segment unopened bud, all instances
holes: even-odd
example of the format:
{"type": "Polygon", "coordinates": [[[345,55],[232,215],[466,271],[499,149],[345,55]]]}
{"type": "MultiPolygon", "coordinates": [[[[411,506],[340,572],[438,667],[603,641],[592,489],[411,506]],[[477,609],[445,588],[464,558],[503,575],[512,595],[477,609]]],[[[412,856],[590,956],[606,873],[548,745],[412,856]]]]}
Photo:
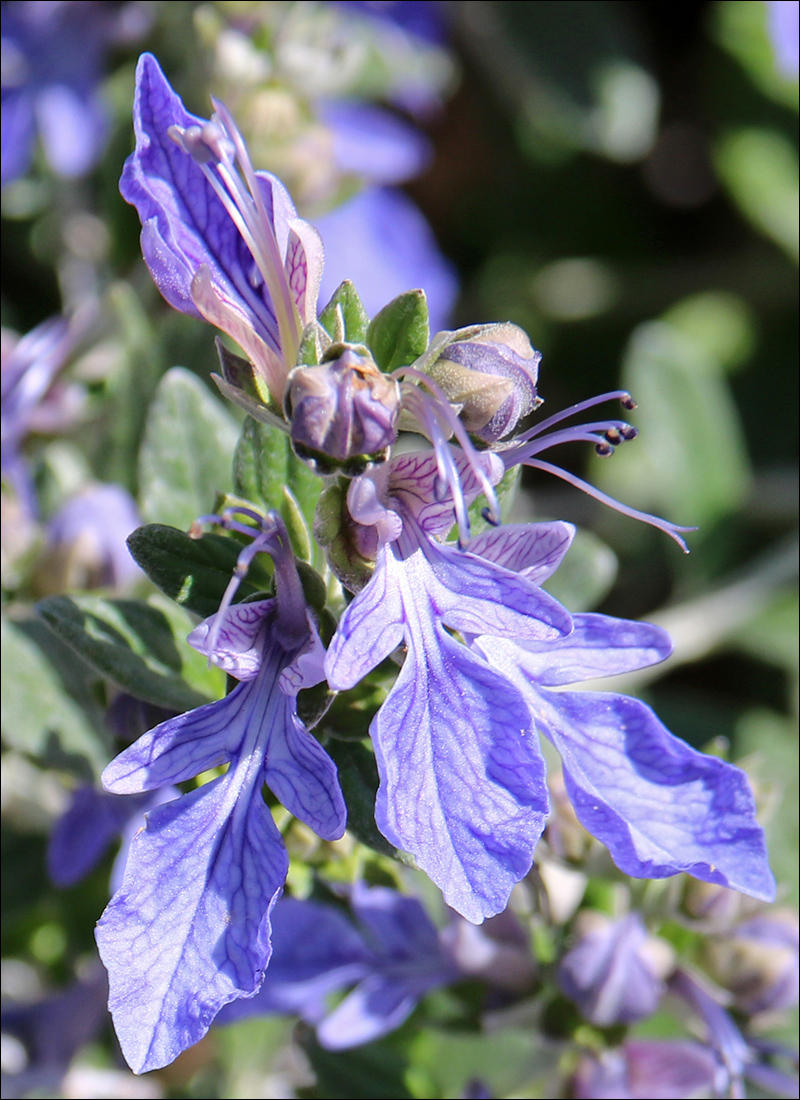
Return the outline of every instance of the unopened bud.
{"type": "Polygon", "coordinates": [[[366,348],[360,345],[333,344],[327,350],[320,366],[298,366],[289,376],[285,400],[285,411],[295,452],[322,473],[340,470],[351,477],[361,473],[371,464],[384,460],[396,438],[400,404],[399,383],[380,372],[366,348]]]}
{"type": "Polygon", "coordinates": [[[445,344],[438,358],[425,369],[454,405],[460,406],[460,416],[467,430],[485,442],[491,444],[509,435],[523,418],[541,403],[536,390],[540,353],[534,350],[524,332],[511,322],[478,326],[452,333],[452,340],[445,344]]]}

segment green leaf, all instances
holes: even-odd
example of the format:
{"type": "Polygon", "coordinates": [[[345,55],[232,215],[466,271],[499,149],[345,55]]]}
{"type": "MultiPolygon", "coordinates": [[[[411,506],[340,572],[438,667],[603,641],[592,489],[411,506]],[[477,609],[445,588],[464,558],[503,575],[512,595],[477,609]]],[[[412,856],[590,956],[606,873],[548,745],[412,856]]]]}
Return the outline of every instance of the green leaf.
{"type": "Polygon", "coordinates": [[[325,744],[326,750],[337,765],[339,780],[348,810],[347,828],[357,840],[381,854],[397,858],[400,854],[380,833],[375,823],[375,798],[379,783],[375,756],[361,742],[345,741],[329,738],[325,744]]]}
{"type": "MultiPolygon", "coordinates": [[[[215,614],[230,580],[242,546],[232,539],[211,533],[195,540],[182,531],[160,524],[152,524],[135,530],[128,539],[128,546],[134,558],[151,580],[175,602],[203,617],[215,614]]],[[[235,599],[241,600],[270,584],[269,577],[254,563],[251,567],[248,578],[242,581],[235,599]]]]}
{"type": "Polygon", "coordinates": [[[374,317],[367,330],[366,341],[380,369],[387,372],[411,363],[424,353],[429,343],[429,322],[426,298],[423,290],[411,290],[396,297],[374,317]]]}
{"type": "Polygon", "coordinates": [[[315,1093],[331,1100],[412,1100],[412,1095],[403,1081],[407,1066],[407,1059],[386,1042],[368,1044],[362,1047],[339,1052],[326,1050],[321,1047],[310,1030],[301,1033],[302,1046],[317,1079],[315,1093]]]}
{"type": "Polygon", "coordinates": [[[645,323],[634,331],[625,360],[622,382],[639,404],[634,417],[640,436],[617,450],[613,457],[595,462],[588,478],[620,501],[682,524],[697,524],[709,530],[712,522],[738,508],[748,490],[749,464],[739,419],[725,376],[725,367],[701,331],[690,336],[683,316],[681,330],[667,320],[645,323]]]}
{"type": "Polygon", "coordinates": [[[144,519],[170,523],[177,527],[188,527],[198,517],[208,512],[217,493],[226,489],[230,483],[230,464],[238,433],[237,423],[195,375],[181,368],[173,368],[162,379],[149,411],[147,427],[139,458],[140,506],[144,519]]]}
{"type": "Polygon", "coordinates": [[[369,325],[369,317],[352,282],[346,279],[337,289],[320,315],[320,321],[335,342],[345,342],[359,344],[365,342],[369,325]]]}
{"type": "Polygon", "coordinates": [[[235,493],[250,501],[264,510],[279,509],[282,502],[283,487],[287,484],[289,473],[288,469],[290,449],[288,437],[278,429],[249,418],[243,424],[234,455],[233,473],[235,493]]]}
{"type": "Polygon", "coordinates": [[[2,697],[2,729],[4,741],[11,747],[41,759],[49,765],[72,770],[86,778],[101,771],[111,755],[85,713],[70,696],[56,670],[24,628],[26,624],[17,625],[4,619],[2,623],[2,654],[3,674],[0,686],[2,697]]]}
{"type": "Polygon", "coordinates": [[[308,560],[311,545],[308,530],[313,523],[314,513],[323,483],[293,452],[288,436],[279,430],[266,424],[249,419],[243,425],[234,456],[234,487],[237,494],[265,511],[273,509],[280,512],[288,526],[296,524],[298,510],[305,523],[306,530],[295,547],[298,556],[308,560]]]}
{"type": "Polygon", "coordinates": [[[757,128],[739,129],[723,137],[717,145],[715,163],[720,176],[745,216],[761,231],[783,248],[794,261],[800,256],[798,198],[799,193],[797,148],[788,138],[776,131],[757,128]]]}
{"type": "Polygon", "coordinates": [[[97,671],[123,689],[144,700],[180,711],[190,710],[208,701],[206,697],[188,687],[180,675],[182,663],[168,620],[161,611],[140,602],[124,600],[109,600],[89,595],[77,597],[55,596],[41,601],[35,609],[54,633],[73,648],[97,671]]]}

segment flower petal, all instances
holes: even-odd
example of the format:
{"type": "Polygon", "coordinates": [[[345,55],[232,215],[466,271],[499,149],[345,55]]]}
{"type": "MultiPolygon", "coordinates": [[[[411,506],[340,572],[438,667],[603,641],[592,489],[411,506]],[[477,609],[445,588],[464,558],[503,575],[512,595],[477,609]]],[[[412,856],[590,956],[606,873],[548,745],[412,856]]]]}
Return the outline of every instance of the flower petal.
{"type": "Polygon", "coordinates": [[[524,701],[516,690],[440,628],[415,630],[406,661],[395,685],[371,727],[381,780],[376,802],[376,820],[382,833],[399,848],[411,852],[422,869],[439,885],[449,905],[475,924],[505,908],[513,886],[531,867],[533,850],[543,828],[548,805],[544,768],[524,701]]]}
{"type": "Polygon", "coordinates": [[[224,698],[163,722],[145,734],[110,762],[102,774],[104,788],[115,794],[133,794],[181,782],[195,777],[202,772],[226,763],[243,739],[252,709],[252,684],[242,684],[224,698]]]}
{"type": "Polygon", "coordinates": [[[345,690],[354,686],[395,649],[403,640],[404,612],[398,589],[387,572],[387,561],[394,556],[388,548],[382,547],[379,552],[373,577],[345,610],[327,653],[326,664],[328,682],[333,690],[345,690]]]}
{"type": "Polygon", "coordinates": [[[597,614],[575,614],[573,618],[574,629],[571,634],[545,642],[535,640],[518,643],[495,637],[477,640],[475,644],[493,665],[513,677],[513,668],[518,667],[531,682],[544,686],[559,686],[634,671],[657,663],[667,658],[673,649],[671,639],[665,631],[651,624],[625,620],[597,614]]]}
{"type": "Polygon", "coordinates": [[[325,1015],[325,994],[364,978],[374,958],[353,923],[337,907],[312,901],[285,897],[276,904],[271,916],[273,953],[260,992],[253,998],[234,1002],[222,1010],[216,1022],[221,1025],[258,1014],[294,1013],[315,1024],[325,1015]]]}
{"type": "Polygon", "coordinates": [[[291,813],[310,826],[323,839],[333,840],[342,837],[346,826],[347,814],[334,763],[319,743],[307,730],[296,714],[296,699],[275,690],[272,715],[273,725],[266,754],[265,781],[274,794],[291,813]]]}
{"type": "MultiPolygon", "coordinates": [[[[343,1050],[376,1040],[396,1029],[410,1014],[426,990],[426,985],[421,980],[393,974],[388,975],[374,974],[362,981],[317,1028],[317,1038],[322,1047],[329,1050],[343,1050]]],[[[434,980],[431,985],[442,984],[434,980]]]]}
{"type": "Polygon", "coordinates": [[[133,841],[122,886],[109,904],[97,927],[97,944],[110,976],[110,1007],[125,1058],[136,1073],[163,1067],[204,1035],[220,1008],[234,998],[251,996],[259,989],[269,958],[269,912],[281,891],[288,868],[288,858],[272,818],[243,767],[148,814],[146,826],[133,841]]]}
{"type": "Polygon", "coordinates": [[[255,679],[261,667],[264,644],[258,640],[266,621],[276,609],[276,600],[270,599],[256,602],[234,605],[202,621],[189,635],[187,640],[200,654],[209,655],[208,640],[213,628],[217,629],[216,642],[212,658],[214,663],[240,681],[255,679]]]}
{"type": "Polygon", "coordinates": [[[413,586],[418,584],[436,606],[438,616],[448,626],[466,635],[493,634],[525,640],[547,639],[547,644],[572,630],[572,618],[559,602],[524,577],[448,544],[433,543],[426,540],[424,548],[404,561],[403,568],[413,586]]]}
{"type": "Polygon", "coordinates": [[[571,544],[576,530],[572,524],[559,522],[518,525],[507,525],[488,529],[471,540],[467,547],[469,553],[485,558],[511,571],[520,573],[528,580],[535,584],[541,584],[555,572],[571,544]]]}
{"type": "Polygon", "coordinates": [[[763,832],[756,822],[753,798],[744,772],[716,758],[699,753],[671,734],[644,703],[625,696],[601,693],[542,693],[534,699],[533,713],[562,756],[566,787],[582,825],[607,846],[621,871],[637,877],[660,878],[685,871],[704,881],[721,884],[763,900],[773,900],[776,885],[768,866],[763,832]]]}

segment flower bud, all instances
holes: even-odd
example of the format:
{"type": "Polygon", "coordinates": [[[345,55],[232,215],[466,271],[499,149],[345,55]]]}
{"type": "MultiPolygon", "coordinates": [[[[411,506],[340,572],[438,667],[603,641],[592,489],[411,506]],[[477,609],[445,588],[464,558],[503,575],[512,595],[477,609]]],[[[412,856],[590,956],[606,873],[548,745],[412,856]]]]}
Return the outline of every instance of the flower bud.
{"type": "Polygon", "coordinates": [[[452,403],[461,407],[460,415],[466,429],[489,445],[510,434],[521,420],[541,403],[536,391],[540,353],[534,350],[524,331],[510,323],[497,323],[463,329],[449,335],[454,338],[445,345],[439,356],[426,370],[452,403]]]}
{"type": "Polygon", "coordinates": [[[662,977],[670,969],[672,960],[662,941],[648,937],[646,927],[637,912],[617,921],[612,921],[600,914],[585,911],[579,924],[579,939],[563,958],[559,966],[558,980],[563,992],[576,1003],[583,1017],[597,1026],[603,1027],[645,1019],[655,1011],[663,990],[662,977]]]}
{"type": "Polygon", "coordinates": [[[750,1016],[767,1011],[780,1011],[791,1007],[798,1002],[798,925],[796,915],[789,910],[779,909],[750,919],[728,936],[711,946],[709,959],[714,977],[734,994],[736,1007],[750,1016]]]}
{"type": "Polygon", "coordinates": [[[285,411],[295,452],[322,473],[340,470],[352,477],[364,471],[370,464],[383,461],[396,438],[400,403],[399,387],[396,381],[381,373],[364,346],[337,343],[329,346],[320,366],[298,366],[289,375],[285,403],[285,411]]]}

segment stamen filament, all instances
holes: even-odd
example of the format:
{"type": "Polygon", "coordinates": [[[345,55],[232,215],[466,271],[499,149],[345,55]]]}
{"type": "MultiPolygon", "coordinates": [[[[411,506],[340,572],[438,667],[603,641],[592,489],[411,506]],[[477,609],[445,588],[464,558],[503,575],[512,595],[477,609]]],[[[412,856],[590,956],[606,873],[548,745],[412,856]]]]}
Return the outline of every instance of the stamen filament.
{"type": "MultiPolygon", "coordinates": [[[[689,549],[679,532],[690,532],[698,529],[696,527],[676,525],[660,518],[623,504],[590,484],[579,477],[552,464],[538,459],[525,460],[525,464],[544,471],[562,479],[602,503],[631,518],[641,521],[662,531],[678,543],[684,553],[690,553],[689,549]]],[[[514,459],[509,465],[515,465],[518,459],[514,459]]]]}
{"type": "Polygon", "coordinates": [[[526,441],[549,430],[552,426],[585,410],[611,400],[619,400],[623,402],[624,407],[631,409],[636,407],[627,391],[619,390],[605,393],[573,405],[551,416],[517,437],[513,443],[518,444],[526,441]]]}
{"type": "MultiPolygon", "coordinates": [[[[409,366],[398,368],[392,375],[397,378],[415,378],[428,388],[435,401],[429,398],[425,401],[426,395],[417,387],[413,387],[423,400],[432,407],[437,417],[441,417],[451,434],[455,436],[469,463],[470,467],[475,475],[487,500],[490,511],[496,522],[500,522],[500,506],[493,486],[478,460],[478,454],[466,430],[442,389],[427,374],[409,366]]],[[[407,387],[403,394],[408,394],[412,387],[407,387]]],[[[467,538],[470,533],[467,526],[467,538]]]]}

